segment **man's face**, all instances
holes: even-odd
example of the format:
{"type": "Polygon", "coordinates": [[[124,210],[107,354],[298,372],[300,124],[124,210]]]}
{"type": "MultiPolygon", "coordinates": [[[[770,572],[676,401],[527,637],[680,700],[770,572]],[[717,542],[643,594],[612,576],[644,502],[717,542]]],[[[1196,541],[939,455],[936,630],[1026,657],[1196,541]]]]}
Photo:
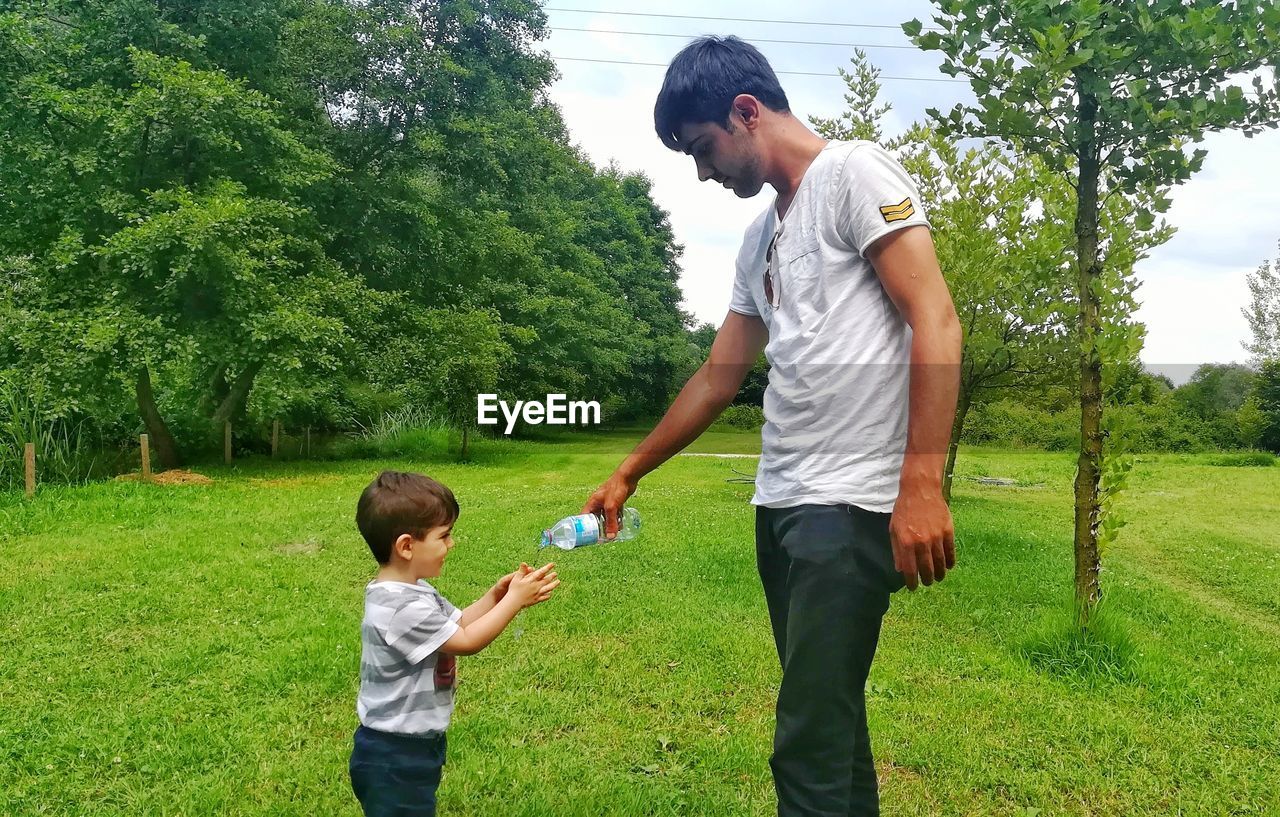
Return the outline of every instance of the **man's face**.
{"type": "Polygon", "coordinates": [[[687,145],[686,152],[693,157],[700,181],[712,180],[720,183],[741,198],[751,198],[762,190],[764,181],[760,167],[761,163],[749,131],[740,120],[735,124],[736,112],[730,114],[728,128],[713,122],[683,125],[680,134],[681,143],[687,145]]]}

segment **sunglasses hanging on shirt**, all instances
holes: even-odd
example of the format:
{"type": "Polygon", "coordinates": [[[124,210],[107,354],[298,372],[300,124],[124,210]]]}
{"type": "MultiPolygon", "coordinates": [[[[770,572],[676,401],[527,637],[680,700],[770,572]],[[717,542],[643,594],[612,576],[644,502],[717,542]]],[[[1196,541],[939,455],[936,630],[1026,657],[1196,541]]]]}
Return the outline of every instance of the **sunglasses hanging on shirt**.
{"type": "Polygon", "coordinates": [[[779,225],[773,236],[766,253],[766,264],[764,276],[764,290],[767,300],[773,309],[777,310],[780,305],[780,291],[781,287],[780,276],[775,272],[774,261],[777,243],[783,232],[783,226],[779,225]]]}

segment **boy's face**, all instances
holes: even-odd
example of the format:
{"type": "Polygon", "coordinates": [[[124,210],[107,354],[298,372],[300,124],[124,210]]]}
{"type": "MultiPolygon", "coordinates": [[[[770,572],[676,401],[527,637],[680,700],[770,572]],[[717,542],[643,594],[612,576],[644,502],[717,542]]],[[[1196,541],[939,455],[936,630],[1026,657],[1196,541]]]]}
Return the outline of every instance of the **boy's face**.
{"type": "MultiPolygon", "coordinates": [[[[430,528],[422,539],[411,539],[407,547],[409,566],[415,578],[427,578],[441,575],[443,565],[448,553],[454,545],[451,524],[430,528]]],[[[400,553],[404,554],[404,549],[396,548],[400,553]]]]}

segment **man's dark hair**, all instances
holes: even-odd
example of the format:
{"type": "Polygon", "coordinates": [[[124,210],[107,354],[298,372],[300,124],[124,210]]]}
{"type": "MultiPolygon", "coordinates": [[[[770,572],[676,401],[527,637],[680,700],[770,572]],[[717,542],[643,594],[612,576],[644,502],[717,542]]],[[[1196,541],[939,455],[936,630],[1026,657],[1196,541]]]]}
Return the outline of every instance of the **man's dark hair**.
{"type": "Polygon", "coordinates": [[[356,517],[357,526],[375,558],[382,565],[390,561],[393,544],[400,535],[408,534],[417,539],[422,539],[430,528],[453,524],[461,511],[450,488],[422,474],[392,471],[384,471],[365,488],[358,501],[356,517]]]}
{"type": "Polygon", "coordinates": [[[787,97],[767,60],[758,49],[736,37],[707,36],[695,40],[679,52],[669,65],[655,107],[655,125],[658,136],[671,150],[683,150],[678,133],[684,125],[713,122],[728,128],[733,99],[740,94],[750,94],[774,112],[790,112],[787,97]]]}

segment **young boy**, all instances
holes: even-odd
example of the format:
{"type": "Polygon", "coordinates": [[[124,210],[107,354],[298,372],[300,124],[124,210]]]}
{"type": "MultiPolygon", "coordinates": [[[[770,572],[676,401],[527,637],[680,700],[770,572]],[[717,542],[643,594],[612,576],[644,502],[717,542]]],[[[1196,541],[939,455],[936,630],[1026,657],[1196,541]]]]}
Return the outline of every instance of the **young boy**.
{"type": "Polygon", "coordinates": [[[453,542],[451,533],[460,509],[450,489],[421,474],[384,471],[363,491],[357,506],[356,524],[380,566],[376,577],[367,585],[362,630],[361,680],[357,708],[361,724],[356,731],[349,769],[353,789],[367,817],[433,817],[446,747],[445,734],[452,710],[456,656],[475,654],[490,644],[523,608],[548,600],[559,583],[551,563],[535,571],[526,566],[499,579],[485,595],[464,610],[457,609],[422,579],[438,576],[453,542]]]}

